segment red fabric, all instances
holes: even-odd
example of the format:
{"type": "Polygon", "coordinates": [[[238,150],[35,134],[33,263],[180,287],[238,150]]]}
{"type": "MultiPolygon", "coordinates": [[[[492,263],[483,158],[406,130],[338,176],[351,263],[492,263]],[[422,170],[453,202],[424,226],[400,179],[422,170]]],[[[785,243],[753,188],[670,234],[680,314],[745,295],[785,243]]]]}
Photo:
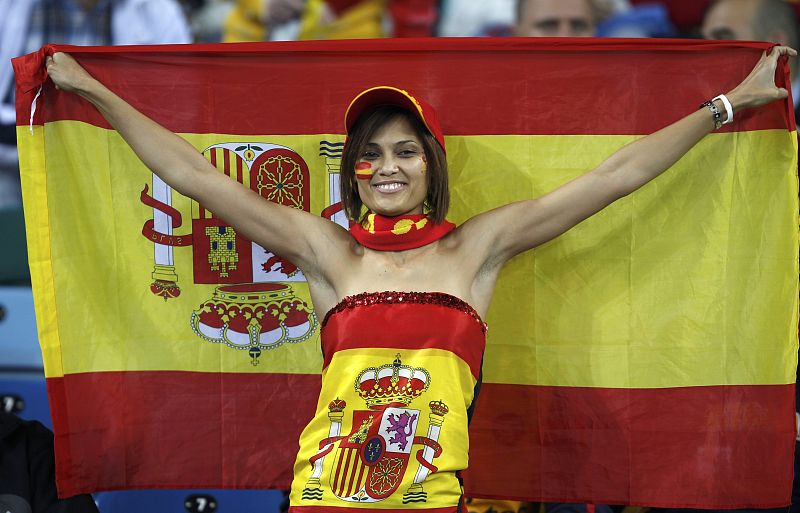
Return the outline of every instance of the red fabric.
{"type": "Polygon", "coordinates": [[[475,496],[523,500],[534,490],[543,502],[583,502],[688,508],[776,508],[790,503],[795,437],[795,415],[786,405],[794,402],[794,384],[774,385],[692,387],[664,389],[611,389],[483,384],[470,429],[470,462],[493,461],[497,465],[472,465],[464,475],[467,492],[475,496]],[[495,416],[491,419],[481,413],[491,408],[495,416]],[[777,438],[781,444],[765,444],[765,440],[777,438]]]}
{"type": "MultiPolygon", "coordinates": [[[[458,39],[444,38],[260,43],[110,47],[47,46],[47,51],[69,51],[97,78],[149,116],[174,132],[254,134],[317,134],[342,133],[342,118],[349,101],[365,88],[388,83],[419,92],[438,112],[445,135],[512,134],[647,134],[696,109],[700,102],[732,88],[748,73],[769,43],[636,39],[548,38],[458,39]],[[242,101],[254,97],[253,77],[270,76],[270,95],[256,94],[257,101],[242,101]],[[247,61],[247,72],[233,71],[228,66],[254,54],[264,56],[247,61]],[[154,82],[153,77],[168,73],[175,73],[176,80],[154,82]],[[556,100],[569,97],[571,108],[564,110],[556,100]],[[493,76],[504,76],[503,82],[486,79],[493,76]],[[507,83],[520,84],[518,89],[507,89],[507,83]],[[675,87],[676,83],[692,83],[692,87],[675,87]],[[536,68],[525,65],[535,57],[536,68]],[[321,83],[326,84],[326,94],[320,94],[321,83]],[[304,59],[311,59],[319,65],[308,65],[304,59]],[[675,115],[655,116],[656,111],[675,115]],[[482,52],[487,58],[479,59],[476,52],[482,52]]],[[[48,81],[34,122],[76,119],[104,127],[110,126],[87,101],[57,90],[48,81]]],[[[786,128],[791,110],[786,102],[776,102],[769,106],[737,115],[736,130],[786,128]]],[[[18,79],[36,85],[36,54],[13,60],[18,79]]],[[[17,95],[18,124],[27,125],[34,91],[17,95]]]]}
{"type": "Polygon", "coordinates": [[[485,343],[484,334],[479,321],[454,308],[441,306],[436,309],[436,317],[442,320],[434,326],[429,322],[431,305],[426,303],[421,313],[418,304],[378,303],[358,308],[368,308],[369,315],[346,309],[329,316],[323,329],[325,334],[324,359],[323,367],[327,367],[333,355],[341,350],[367,347],[409,349],[422,349],[433,348],[449,350],[468,364],[475,379],[479,378],[485,343]],[[458,337],[441,334],[436,328],[459,333],[458,337]],[[385,329],[387,315],[393,319],[391,331],[385,329]],[[442,340],[450,344],[443,347],[442,340]]]}
{"type": "MultiPolygon", "coordinates": [[[[788,504],[793,467],[794,416],[783,406],[794,398],[794,385],[728,386],[668,389],[601,389],[483,384],[470,430],[470,468],[464,475],[468,495],[522,500],[537,492],[542,500],[684,507],[778,507],[788,504]],[[708,459],[706,447],[722,443],[730,460],[708,459]],[[764,437],[780,433],[783,445],[763,444],[764,437]],[[783,498],[752,505],[755,495],[783,498]],[[626,471],[637,463],[635,475],[626,471]],[[617,429],[625,426],[627,437],[617,429]],[[491,408],[496,415],[484,415],[491,408]],[[682,499],[675,501],[677,489],[682,499]]],[[[300,431],[313,414],[313,402],[301,398],[319,396],[319,375],[212,374],[181,372],[106,372],[70,375],[48,381],[56,439],[57,467],[59,491],[64,496],[106,489],[154,487],[153,483],[169,482],[171,487],[288,488],[300,431]],[[103,433],[117,432],[114,445],[98,445],[103,433]],[[162,420],[161,429],[146,428],[154,416],[162,420]],[[260,472],[243,472],[250,461],[260,472]],[[123,434],[134,443],[125,446],[123,434]],[[126,481],[117,480],[121,471],[126,481]]]]}
{"type": "Polygon", "coordinates": [[[438,224],[424,215],[407,215],[391,217],[387,217],[375,214],[369,214],[368,218],[374,218],[374,231],[369,231],[358,223],[350,223],[350,234],[364,247],[381,251],[400,251],[418,248],[436,241],[446,235],[455,228],[455,224],[447,221],[438,224]],[[396,225],[405,221],[413,223],[407,233],[396,233],[396,225]],[[418,228],[420,222],[427,220],[422,228],[418,228]]]}
{"type": "Polygon", "coordinates": [[[300,432],[313,415],[321,383],[319,375],[210,373],[167,371],[132,372],[128,371],[73,374],[47,380],[55,436],[57,485],[61,497],[100,490],[158,488],[160,483],[166,488],[289,488],[300,432]]]}

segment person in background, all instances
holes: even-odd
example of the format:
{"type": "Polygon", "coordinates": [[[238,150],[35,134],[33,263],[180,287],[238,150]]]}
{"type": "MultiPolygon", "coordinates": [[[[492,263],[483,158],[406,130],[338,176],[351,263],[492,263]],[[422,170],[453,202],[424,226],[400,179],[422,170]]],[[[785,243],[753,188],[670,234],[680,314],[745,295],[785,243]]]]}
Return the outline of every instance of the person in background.
{"type": "Polygon", "coordinates": [[[16,143],[16,118],[14,77],[11,59],[37,50],[46,43],[81,45],[111,45],[189,43],[193,40],[181,6],[176,0],[0,0],[0,93],[0,222],[0,234],[6,242],[6,252],[0,259],[1,275],[16,282],[29,280],[25,254],[25,243],[22,212],[22,201],[16,143]]]}
{"type": "Polygon", "coordinates": [[[0,513],[97,513],[98,509],[90,495],[79,495],[59,500],[56,491],[53,433],[37,421],[25,421],[13,414],[0,410],[0,513]]]}
{"type": "Polygon", "coordinates": [[[182,10],[176,0],[0,0],[0,58],[0,189],[11,187],[15,191],[0,191],[0,207],[19,205],[21,201],[16,153],[14,88],[13,71],[9,59],[38,50],[41,46],[48,43],[82,45],[110,45],[188,43],[192,41],[191,34],[182,10]]]}
{"type": "Polygon", "coordinates": [[[525,37],[593,37],[600,16],[597,5],[591,0],[518,0],[516,8],[516,21],[513,27],[513,35],[525,37]]]}
{"type": "MultiPolygon", "coordinates": [[[[781,0],[716,0],[706,12],[701,28],[703,37],[707,39],[746,40],[768,41],[782,45],[792,45],[796,47],[798,43],[798,21],[795,9],[788,2],[781,0]]],[[[800,80],[797,74],[797,58],[791,58],[790,63],[790,70],[792,81],[792,95],[796,117],[800,116],[800,80]]]]}

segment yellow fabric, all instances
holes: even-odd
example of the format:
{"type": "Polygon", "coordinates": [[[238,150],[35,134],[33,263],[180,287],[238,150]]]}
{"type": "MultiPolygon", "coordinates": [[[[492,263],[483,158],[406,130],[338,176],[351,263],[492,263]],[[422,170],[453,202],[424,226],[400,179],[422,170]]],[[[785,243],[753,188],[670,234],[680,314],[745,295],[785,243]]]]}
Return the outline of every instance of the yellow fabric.
{"type": "MultiPolygon", "coordinates": [[[[785,297],[797,297],[797,170],[795,134],[779,130],[711,134],[666,174],[555,240],[512,260],[502,273],[487,319],[490,329],[484,368],[484,382],[570,386],[640,388],[738,384],[793,384],[796,362],[797,302],[786,304],[785,297]]],[[[116,133],[78,122],[60,121],[36,130],[33,140],[23,127],[18,136],[34,142],[20,147],[29,154],[22,172],[30,259],[47,377],[89,371],[156,370],[316,373],[320,368],[318,338],[276,348],[255,367],[243,353],[200,340],[190,329],[190,313],[213,293],[214,285],[192,285],[192,249],[175,247],[175,267],[183,292],[168,302],[148,291],[153,271],[153,244],[140,234],[143,223],[152,217],[152,209],[139,202],[139,193],[153,178],[116,133]],[[45,174],[33,168],[46,162],[45,174]]],[[[509,202],[539,196],[596,165],[634,136],[470,136],[447,138],[452,190],[451,220],[460,223],[472,215],[509,202]]],[[[319,140],[342,141],[341,135],[244,137],[212,134],[184,136],[199,150],[220,142],[266,142],[288,146],[302,154],[311,171],[311,212],[318,213],[328,206],[329,181],[326,158],[319,156],[319,140]]],[[[176,233],[191,233],[192,203],[175,192],[172,205],[183,213],[184,224],[176,233]]],[[[304,282],[294,286],[305,302],[311,302],[304,282]]]]}
{"type": "Polygon", "coordinates": [[[307,4],[302,17],[299,40],[349,39],[374,38],[384,37],[383,25],[383,19],[385,0],[364,0],[343,12],[341,16],[332,20],[327,19],[326,8],[324,0],[308,0],[307,4]]]}
{"type": "Polygon", "coordinates": [[[430,388],[408,405],[418,415],[415,436],[426,436],[434,416],[427,403],[440,400],[450,409],[442,418],[437,441],[442,447],[441,455],[432,461],[439,471],[428,475],[421,485],[428,499],[416,506],[424,508],[453,507],[459,503],[462,490],[455,473],[467,467],[469,445],[466,410],[472,402],[475,383],[468,365],[449,351],[434,349],[405,350],[377,349],[353,349],[337,352],[323,374],[323,383],[315,416],[300,436],[300,449],[295,465],[290,503],[294,506],[316,506],[347,507],[371,509],[407,508],[412,510],[413,505],[403,505],[404,494],[410,490],[420,464],[416,460],[417,451],[423,448],[420,444],[408,445],[408,462],[397,490],[385,500],[375,503],[346,502],[334,496],[331,492],[339,461],[343,459],[340,472],[345,472],[347,451],[337,446],[322,461],[322,472],[317,483],[309,484],[313,469],[308,461],[319,452],[320,442],[330,437],[332,420],[329,416],[329,402],[339,399],[348,405],[341,420],[341,435],[349,435],[354,430],[353,411],[368,409],[366,403],[355,391],[354,382],[364,370],[392,363],[398,353],[402,356],[402,365],[425,369],[430,374],[430,388]],[[303,501],[304,489],[316,487],[322,490],[322,500],[303,501]]]}
{"type": "Polygon", "coordinates": [[[223,24],[223,42],[237,42],[262,41],[266,39],[267,32],[265,23],[264,0],[236,0],[235,4],[223,24]]]}
{"type": "Polygon", "coordinates": [[[48,190],[45,156],[44,127],[37,125],[31,127],[32,133],[28,131],[28,127],[17,127],[17,140],[26,142],[18,146],[19,154],[21,182],[24,198],[24,206],[29,215],[40,214],[35,216],[36,223],[26,222],[26,232],[28,244],[28,254],[32,286],[36,293],[34,297],[38,335],[46,370],[50,376],[60,376],[64,374],[61,358],[62,352],[58,318],[58,306],[55,295],[54,271],[51,250],[51,240],[52,230],[49,217],[48,190]]]}

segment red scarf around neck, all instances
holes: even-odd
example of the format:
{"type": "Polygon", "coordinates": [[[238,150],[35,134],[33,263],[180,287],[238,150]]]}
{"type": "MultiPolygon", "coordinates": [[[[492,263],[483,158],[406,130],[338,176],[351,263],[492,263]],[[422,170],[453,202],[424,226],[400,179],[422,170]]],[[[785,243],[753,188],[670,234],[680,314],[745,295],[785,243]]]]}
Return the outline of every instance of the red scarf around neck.
{"type": "Polygon", "coordinates": [[[438,224],[424,214],[403,215],[392,217],[387,217],[377,214],[369,213],[362,224],[351,222],[350,233],[360,244],[371,249],[382,251],[401,251],[421,247],[441,238],[455,228],[455,224],[448,221],[438,224]]]}

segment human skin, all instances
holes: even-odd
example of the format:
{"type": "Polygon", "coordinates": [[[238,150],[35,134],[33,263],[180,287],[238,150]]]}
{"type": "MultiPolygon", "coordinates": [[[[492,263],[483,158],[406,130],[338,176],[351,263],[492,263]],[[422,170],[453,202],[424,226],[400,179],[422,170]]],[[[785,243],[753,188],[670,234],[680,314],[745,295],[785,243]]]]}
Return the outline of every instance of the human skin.
{"type": "Polygon", "coordinates": [[[426,198],[427,191],[426,168],[422,143],[406,118],[402,117],[395,117],[378,129],[358,159],[372,164],[374,172],[370,181],[358,180],[358,193],[363,203],[373,212],[384,212],[384,215],[423,214],[422,205],[426,198]]]}
{"type": "MultiPolygon", "coordinates": [[[[402,251],[376,251],[359,245],[343,227],[308,212],[272,203],[216,170],[194,147],[143,115],[88,74],[72,57],[61,52],[47,58],[48,75],[59,88],[76,93],[93,104],[134,150],[144,164],[178,192],[201,203],[223,219],[234,219],[237,232],[297,264],[306,275],[316,313],[321,317],[346,296],[369,291],[437,291],[452,294],[471,304],[482,317],[487,313],[498,274],[509,258],[551,240],[623,196],[628,195],[666,170],[715,127],[708,109],[697,110],[660,130],[622,148],[592,170],[539,198],[512,203],[475,216],[441,239],[423,247],[402,251]]],[[[391,215],[421,212],[427,188],[418,167],[401,164],[404,145],[417,144],[407,131],[410,127],[388,122],[369,142],[382,153],[371,156],[377,168],[370,183],[358,183],[363,203],[376,214],[391,215]],[[368,186],[389,176],[408,184],[401,194],[377,194],[368,186]]],[[[727,95],[736,112],[788,97],[788,92],[776,86],[774,80],[779,55],[796,56],[795,50],[777,46],[764,54],[749,75],[727,95]]],[[[726,112],[720,101],[717,107],[726,112]]]]}
{"type": "Polygon", "coordinates": [[[522,0],[523,2],[520,7],[520,15],[514,27],[514,35],[524,37],[590,37],[594,35],[595,27],[595,22],[590,0],[522,0]]]}
{"type": "Polygon", "coordinates": [[[759,40],[760,38],[755,29],[754,21],[758,5],[758,1],[748,0],[726,0],[714,4],[707,13],[703,21],[701,29],[704,38],[718,40],[759,40]]]}
{"type": "MultiPolygon", "coordinates": [[[[755,22],[759,17],[759,9],[763,8],[764,1],[759,0],[717,0],[705,15],[701,28],[702,35],[705,39],[716,40],[734,40],[755,41],[759,40],[768,41],[782,45],[787,45],[792,42],[790,36],[784,30],[776,29],[781,25],[773,26],[760,26],[755,22]]],[[[790,64],[792,79],[794,79],[796,71],[796,59],[790,59],[790,64]]]]}

